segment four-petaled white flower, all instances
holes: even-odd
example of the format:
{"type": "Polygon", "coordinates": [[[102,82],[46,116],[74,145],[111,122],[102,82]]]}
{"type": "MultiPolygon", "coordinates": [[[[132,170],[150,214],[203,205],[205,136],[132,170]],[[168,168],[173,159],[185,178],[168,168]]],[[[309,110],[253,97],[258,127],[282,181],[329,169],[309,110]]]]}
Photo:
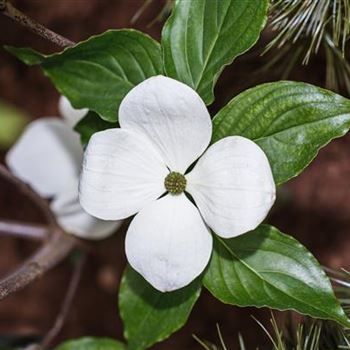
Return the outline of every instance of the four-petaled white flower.
{"type": "Polygon", "coordinates": [[[275,199],[275,185],[267,157],[255,143],[243,137],[235,136],[224,138],[208,148],[212,132],[212,123],[205,104],[193,89],[175,80],[160,75],[146,80],[131,90],[122,101],[119,110],[120,128],[104,130],[93,135],[85,153],[79,191],[81,205],[92,215],[105,220],[120,220],[136,214],[129,227],[126,238],[126,255],[131,266],[159,291],[172,291],[185,286],[201,274],[210,259],[212,248],[212,237],[210,229],[223,238],[235,237],[255,228],[265,218],[275,199]],[[186,196],[185,192],[191,195],[195,204],[186,196]],[[192,169],[191,165],[201,156],[192,169]]]}
{"type": "Polygon", "coordinates": [[[6,163],[13,173],[31,186],[44,198],[52,198],[51,207],[56,216],[59,223],[65,231],[80,237],[90,239],[101,239],[115,232],[122,223],[99,220],[85,212],[78,200],[78,184],[83,154],[83,149],[80,143],[79,135],[72,130],[72,126],[86,114],[87,110],[79,110],[73,109],[66,97],[60,97],[59,108],[64,120],[56,118],[43,118],[29,124],[16,144],[11,148],[6,157],[6,163]]]}

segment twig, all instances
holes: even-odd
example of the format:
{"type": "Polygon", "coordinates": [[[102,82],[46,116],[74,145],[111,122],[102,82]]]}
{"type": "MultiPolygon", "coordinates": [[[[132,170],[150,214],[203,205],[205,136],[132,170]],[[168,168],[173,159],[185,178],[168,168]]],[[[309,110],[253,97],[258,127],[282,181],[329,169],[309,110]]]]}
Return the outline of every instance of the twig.
{"type": "Polygon", "coordinates": [[[4,166],[0,164],[0,177],[5,179],[11,183],[21,192],[36,204],[45,216],[46,219],[50,227],[50,230],[54,228],[58,228],[59,227],[57,223],[54,215],[51,211],[47,202],[28,186],[23,182],[17,178],[8,170],[4,166]]]}
{"type": "Polygon", "coordinates": [[[153,1],[154,0],[145,0],[143,4],[141,6],[133,16],[130,21],[131,24],[135,24],[138,20],[140,17],[145,11],[153,1]]]}
{"type": "Polygon", "coordinates": [[[63,260],[72,250],[76,244],[76,239],[72,236],[65,234],[61,229],[53,233],[48,241],[21,266],[7,277],[0,281],[0,300],[17,291],[22,289],[30,283],[38,279],[47,271],[63,260]]]}
{"type": "Polygon", "coordinates": [[[49,269],[56,265],[68,255],[79,242],[76,238],[63,232],[58,224],[54,215],[51,211],[47,202],[43,199],[33,190],[20,180],[12,175],[3,165],[0,165],[0,176],[6,179],[18,188],[24,194],[34,202],[41,210],[45,216],[48,223],[48,240],[26,261],[22,265],[6,278],[0,280],[0,300],[13,293],[23,288],[43,275],[49,269]]]}
{"type": "Polygon", "coordinates": [[[7,0],[0,0],[0,12],[1,12],[8,17],[42,37],[52,42],[61,47],[67,47],[72,46],[76,43],[52,31],[28,16],[16,8],[7,0]]]}
{"type": "Polygon", "coordinates": [[[48,349],[52,342],[60,332],[64,324],[70,309],[80,281],[83,268],[86,259],[85,254],[79,257],[79,261],[75,264],[74,269],[67,292],[61,306],[58,316],[57,316],[52,328],[50,330],[46,335],[42,341],[39,347],[42,350],[48,349]]]}
{"type": "Polygon", "coordinates": [[[0,220],[0,234],[5,235],[16,237],[29,239],[38,241],[42,241],[48,238],[49,232],[48,227],[44,225],[28,223],[23,223],[14,221],[6,220],[0,220]]]}

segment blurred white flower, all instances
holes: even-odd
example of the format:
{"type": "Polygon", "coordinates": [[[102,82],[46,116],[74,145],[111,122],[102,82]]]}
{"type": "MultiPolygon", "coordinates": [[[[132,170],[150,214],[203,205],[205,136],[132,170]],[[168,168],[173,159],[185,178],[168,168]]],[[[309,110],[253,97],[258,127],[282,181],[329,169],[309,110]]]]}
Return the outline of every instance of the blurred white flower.
{"type": "Polygon", "coordinates": [[[212,237],[210,229],[223,238],[234,237],[256,228],[265,218],[275,199],[275,186],[269,163],[265,154],[254,142],[239,136],[227,137],[214,144],[202,155],[210,143],[212,131],[212,123],[205,104],[193,89],[175,80],[161,76],[148,79],[135,87],[126,96],[119,107],[119,121],[121,128],[109,129],[93,135],[85,153],[79,191],[81,204],[90,214],[102,219],[119,220],[137,214],[131,223],[126,236],[126,255],[131,266],[159,291],[172,291],[185,286],[201,274],[209,261],[212,249],[212,237]],[[185,191],[191,195],[196,205],[185,195],[185,191]],[[201,156],[192,170],[191,165],[201,156]]]}
{"type": "Polygon", "coordinates": [[[77,109],[73,108],[70,102],[65,96],[61,96],[59,100],[58,107],[60,115],[64,118],[68,125],[69,125],[73,128],[88,112],[88,109],[84,108],[85,109],[77,109]]]}
{"type": "Polygon", "coordinates": [[[31,186],[44,198],[52,198],[51,207],[63,229],[67,232],[86,239],[101,239],[115,232],[121,225],[121,221],[102,221],[86,213],[79,203],[78,198],[78,182],[83,156],[83,150],[77,133],[73,131],[71,125],[75,123],[87,113],[83,110],[74,110],[66,98],[62,96],[60,100],[61,112],[65,116],[64,120],[53,117],[39,119],[29,124],[17,142],[8,152],[6,158],[6,163],[13,173],[31,186]],[[70,114],[75,118],[70,120],[70,114]]]}

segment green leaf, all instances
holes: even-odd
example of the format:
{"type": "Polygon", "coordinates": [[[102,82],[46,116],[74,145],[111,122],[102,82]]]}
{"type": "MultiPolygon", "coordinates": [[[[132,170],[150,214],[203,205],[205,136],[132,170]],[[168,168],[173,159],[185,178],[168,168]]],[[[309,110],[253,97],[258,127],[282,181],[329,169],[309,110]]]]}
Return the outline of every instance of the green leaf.
{"type": "Polygon", "coordinates": [[[225,303],[241,306],[267,307],[280,310],[290,309],[317,318],[334,320],[346,327],[350,327],[350,322],[340,306],[334,294],[329,280],[317,261],[307,249],[293,238],[280,232],[274,227],[263,225],[255,230],[232,239],[226,240],[216,237],[214,244],[214,251],[211,261],[204,277],[204,285],[215,297],[225,303]]]}
{"type": "Polygon", "coordinates": [[[214,99],[213,88],[224,66],[231,64],[236,57],[246,51],[255,44],[266,21],[268,0],[251,0],[247,1],[237,0],[198,0],[194,1],[178,0],[175,4],[172,14],[165,24],[162,35],[162,44],[165,70],[167,75],[183,82],[195,89],[207,104],[212,103],[214,99]]]}
{"type": "MultiPolygon", "coordinates": [[[[159,44],[146,34],[130,29],[126,30],[110,30],[100,35],[91,37],[87,40],[67,49],[60,53],[42,57],[41,66],[46,74],[52,81],[61,94],[67,97],[75,108],[87,108],[97,113],[104,119],[111,122],[117,121],[117,115],[120,103],[126,94],[136,85],[148,78],[162,73],[161,49],[159,44]]],[[[27,63],[33,62],[38,63],[31,59],[34,50],[8,48],[8,50],[27,63]]]]}
{"type": "Polygon", "coordinates": [[[83,146],[87,145],[91,136],[96,132],[112,128],[118,127],[118,123],[112,123],[101,119],[97,113],[90,111],[87,115],[77,123],[73,130],[77,131],[80,134],[81,142],[83,146]]]}
{"type": "Polygon", "coordinates": [[[44,61],[47,56],[41,54],[30,48],[18,48],[5,45],[4,48],[19,59],[24,63],[28,65],[36,65],[40,64],[44,61]]]}
{"type": "Polygon", "coordinates": [[[1,100],[0,101],[0,149],[6,149],[10,147],[17,139],[24,128],[29,121],[29,118],[22,112],[10,105],[1,100]]]}
{"type": "Polygon", "coordinates": [[[126,347],[121,343],[112,339],[106,338],[84,337],[79,339],[71,340],[64,342],[54,349],[56,350],[126,350],[126,347]]]}
{"type": "Polygon", "coordinates": [[[128,267],[125,271],[122,280],[119,295],[119,304],[121,316],[123,320],[125,329],[124,333],[128,343],[128,350],[140,350],[148,348],[155,343],[163,340],[180,328],[185,324],[192,309],[200,294],[201,288],[201,280],[197,279],[188,286],[179,290],[173,292],[163,293],[156,290],[150,285],[136,272],[132,268],[128,267]]]}
{"type": "Polygon", "coordinates": [[[315,157],[320,149],[334,138],[342,136],[350,129],[350,100],[331,92],[306,83],[282,81],[257,86],[242,93],[230,101],[216,116],[213,120],[213,142],[225,137],[233,135],[241,135],[255,141],[265,152],[270,162],[276,184],[280,184],[299,174],[315,157]]]}

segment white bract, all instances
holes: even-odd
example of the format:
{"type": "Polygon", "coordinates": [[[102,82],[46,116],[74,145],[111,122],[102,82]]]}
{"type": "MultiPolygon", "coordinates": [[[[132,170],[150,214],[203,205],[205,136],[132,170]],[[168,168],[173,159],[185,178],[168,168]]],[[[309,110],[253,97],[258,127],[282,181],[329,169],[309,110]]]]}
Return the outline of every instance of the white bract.
{"type": "Polygon", "coordinates": [[[209,147],[212,131],[212,123],[205,104],[193,89],[175,80],[158,75],[146,80],[131,90],[122,101],[119,110],[119,128],[99,132],[93,135],[85,153],[80,184],[80,203],[91,215],[107,220],[119,220],[136,214],[129,227],[126,238],[126,255],[131,266],[159,291],[172,291],[185,286],[201,274],[210,259],[212,248],[212,235],[210,229],[223,238],[234,237],[256,228],[265,218],[275,199],[275,186],[269,163],[265,154],[254,142],[239,136],[226,137],[209,147]],[[191,195],[195,204],[188,199],[185,192],[191,195]],[[200,157],[192,170],[191,165],[200,157]]]}
{"type": "Polygon", "coordinates": [[[79,120],[86,114],[86,110],[74,110],[65,97],[61,97],[60,104],[60,110],[65,119],[51,118],[41,118],[29,124],[15,145],[11,148],[6,157],[6,162],[11,171],[17,176],[30,185],[44,198],[52,198],[51,207],[56,216],[59,223],[65,231],[80,237],[90,239],[101,239],[116,231],[120,225],[121,221],[102,221],[86,213],[79,203],[78,198],[78,183],[83,155],[83,149],[80,143],[79,135],[72,130],[71,125],[79,120]],[[70,120],[72,114],[74,121],[70,120]]]}
{"type": "Polygon", "coordinates": [[[70,102],[65,96],[61,96],[58,103],[58,109],[61,115],[69,126],[73,127],[88,113],[88,109],[77,109],[73,108],[70,102]]]}

